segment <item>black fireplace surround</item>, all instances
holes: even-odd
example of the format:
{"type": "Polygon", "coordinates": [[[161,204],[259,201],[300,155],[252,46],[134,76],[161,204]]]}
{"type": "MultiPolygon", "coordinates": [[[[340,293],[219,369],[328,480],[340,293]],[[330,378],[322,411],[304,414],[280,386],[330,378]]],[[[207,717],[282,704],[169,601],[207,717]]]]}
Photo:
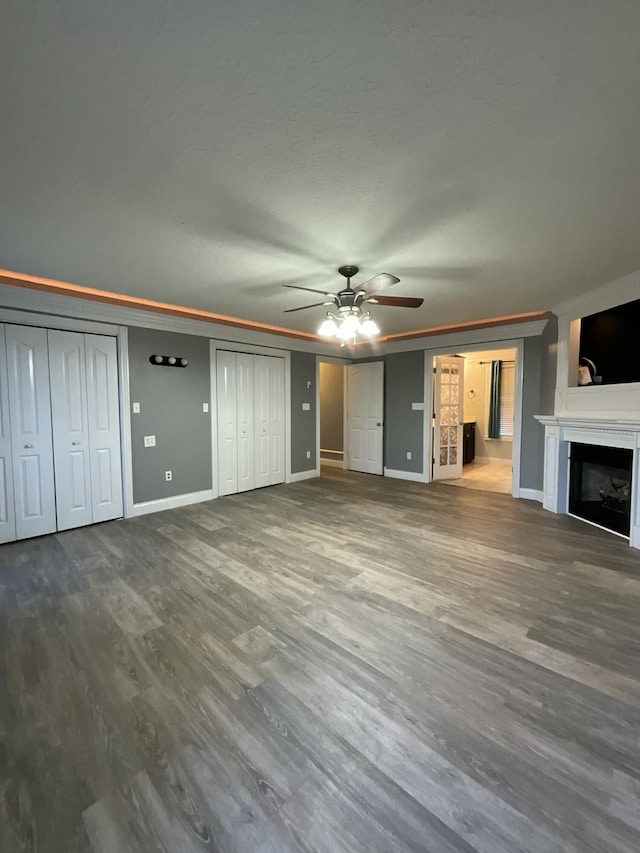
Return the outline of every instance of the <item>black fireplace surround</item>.
{"type": "Polygon", "coordinates": [[[633,450],[575,443],[570,445],[569,513],[597,524],[605,528],[625,536],[629,536],[632,469],[633,450]]]}

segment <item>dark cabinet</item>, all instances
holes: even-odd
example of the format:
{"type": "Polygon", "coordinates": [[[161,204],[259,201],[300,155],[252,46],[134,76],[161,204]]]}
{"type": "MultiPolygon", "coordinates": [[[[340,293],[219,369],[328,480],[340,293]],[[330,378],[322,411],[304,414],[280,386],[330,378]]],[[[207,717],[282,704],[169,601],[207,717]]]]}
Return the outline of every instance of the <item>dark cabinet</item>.
{"type": "Polygon", "coordinates": [[[473,461],[475,457],[475,423],[463,423],[463,465],[473,461]]]}

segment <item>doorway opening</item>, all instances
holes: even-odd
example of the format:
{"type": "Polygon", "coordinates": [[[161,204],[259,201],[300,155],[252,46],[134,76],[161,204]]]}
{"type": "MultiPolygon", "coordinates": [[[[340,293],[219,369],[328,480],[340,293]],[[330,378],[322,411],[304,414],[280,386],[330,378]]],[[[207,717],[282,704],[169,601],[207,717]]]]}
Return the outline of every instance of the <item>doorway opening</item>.
{"type": "Polygon", "coordinates": [[[346,467],[345,452],[345,425],[346,365],[338,363],[318,361],[319,408],[319,454],[321,474],[335,473],[336,468],[341,469],[346,467]]]}
{"type": "Polygon", "coordinates": [[[321,474],[335,473],[336,468],[365,473],[383,475],[384,463],[384,364],[383,360],[350,364],[336,359],[323,359],[318,357],[318,406],[317,445],[321,474]]]}
{"type": "Polygon", "coordinates": [[[478,351],[460,352],[452,356],[438,356],[434,360],[433,478],[449,485],[494,493],[514,494],[513,471],[515,422],[517,399],[517,350],[513,348],[497,348],[478,351]]]}

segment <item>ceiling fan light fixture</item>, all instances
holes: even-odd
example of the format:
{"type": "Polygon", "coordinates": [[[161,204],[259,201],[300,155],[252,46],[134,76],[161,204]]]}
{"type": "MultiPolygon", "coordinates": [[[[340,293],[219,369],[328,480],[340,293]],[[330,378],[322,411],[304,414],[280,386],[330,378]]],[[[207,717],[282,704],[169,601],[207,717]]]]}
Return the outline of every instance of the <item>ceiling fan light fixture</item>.
{"type": "Polygon", "coordinates": [[[329,312],[318,330],[318,334],[325,337],[335,337],[339,333],[339,328],[333,316],[329,312]]]}
{"type": "Polygon", "coordinates": [[[360,326],[360,333],[368,337],[372,337],[379,334],[380,330],[378,326],[369,313],[364,318],[360,326]]]}
{"type": "Polygon", "coordinates": [[[361,323],[359,315],[353,311],[344,315],[340,327],[340,338],[351,338],[356,336],[361,329],[361,323]]]}

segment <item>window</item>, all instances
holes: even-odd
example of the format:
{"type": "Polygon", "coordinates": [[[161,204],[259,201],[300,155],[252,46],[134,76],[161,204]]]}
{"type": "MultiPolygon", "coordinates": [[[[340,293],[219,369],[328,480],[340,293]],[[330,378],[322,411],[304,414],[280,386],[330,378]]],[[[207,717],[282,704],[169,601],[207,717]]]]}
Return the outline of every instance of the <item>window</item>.
{"type": "Polygon", "coordinates": [[[490,382],[487,438],[494,439],[513,437],[515,382],[515,362],[511,361],[491,360],[489,377],[490,382]]]}
{"type": "Polygon", "coordinates": [[[500,380],[499,427],[499,436],[513,436],[514,416],[515,376],[515,364],[511,362],[502,362],[502,366],[500,380]]]}

